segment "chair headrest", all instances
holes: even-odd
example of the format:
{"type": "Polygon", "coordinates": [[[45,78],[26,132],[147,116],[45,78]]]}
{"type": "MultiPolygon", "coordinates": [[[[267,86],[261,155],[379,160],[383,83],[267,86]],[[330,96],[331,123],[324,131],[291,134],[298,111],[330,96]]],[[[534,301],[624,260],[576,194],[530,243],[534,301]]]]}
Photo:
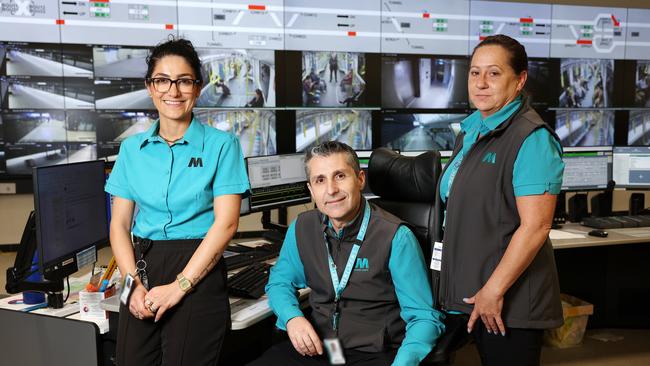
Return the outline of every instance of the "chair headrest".
{"type": "Polygon", "coordinates": [[[368,167],[368,179],[371,191],[383,199],[422,202],[434,202],[435,198],[437,181],[441,170],[440,155],[438,151],[427,151],[415,157],[407,157],[386,148],[379,148],[372,151],[368,167]]]}

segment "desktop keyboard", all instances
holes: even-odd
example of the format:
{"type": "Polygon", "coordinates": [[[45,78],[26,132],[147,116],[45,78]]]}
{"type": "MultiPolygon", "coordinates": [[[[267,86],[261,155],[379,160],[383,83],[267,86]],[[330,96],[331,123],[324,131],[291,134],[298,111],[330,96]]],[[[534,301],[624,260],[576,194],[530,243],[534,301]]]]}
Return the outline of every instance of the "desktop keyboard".
{"type": "Polygon", "coordinates": [[[274,258],[278,256],[281,248],[281,244],[271,243],[267,243],[253,248],[240,245],[232,245],[227,248],[228,251],[239,253],[228,257],[224,259],[228,270],[232,270],[247,266],[254,263],[274,258]]]}
{"type": "Polygon", "coordinates": [[[582,224],[584,226],[601,229],[627,228],[642,227],[650,227],[650,215],[630,215],[628,216],[593,217],[587,217],[583,219],[582,224]]]}
{"type": "Polygon", "coordinates": [[[264,295],[265,291],[265,285],[267,284],[269,277],[271,265],[257,262],[247,267],[228,278],[229,291],[231,295],[241,297],[257,299],[264,295]]]}

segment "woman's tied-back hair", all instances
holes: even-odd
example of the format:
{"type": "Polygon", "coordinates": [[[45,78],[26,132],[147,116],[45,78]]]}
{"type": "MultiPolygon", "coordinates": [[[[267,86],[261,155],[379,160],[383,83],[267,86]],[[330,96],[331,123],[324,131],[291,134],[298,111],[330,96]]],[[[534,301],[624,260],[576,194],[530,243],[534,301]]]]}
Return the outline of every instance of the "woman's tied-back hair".
{"type": "Polygon", "coordinates": [[[201,70],[201,61],[194,47],[190,41],[186,39],[170,36],[170,39],[164,42],[160,43],[152,49],[146,59],[147,67],[146,79],[151,78],[155,67],[158,61],[164,57],[170,55],[182,57],[190,66],[195,74],[194,78],[202,84],[203,80],[201,70]]]}

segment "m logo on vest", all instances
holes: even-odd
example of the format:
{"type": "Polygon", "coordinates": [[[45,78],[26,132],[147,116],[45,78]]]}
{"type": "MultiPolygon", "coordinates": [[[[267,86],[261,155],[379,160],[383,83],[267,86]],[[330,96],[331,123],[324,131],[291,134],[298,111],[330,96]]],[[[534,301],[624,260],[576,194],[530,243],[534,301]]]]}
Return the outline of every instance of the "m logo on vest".
{"type": "Polygon", "coordinates": [[[356,272],[367,272],[369,269],[369,262],[367,258],[357,258],[355,263],[354,270],[356,272]]]}
{"type": "Polygon", "coordinates": [[[496,164],[496,153],[494,152],[489,152],[485,154],[482,160],[483,163],[494,164],[496,164]]]}
{"type": "Polygon", "coordinates": [[[189,162],[188,167],[203,167],[202,157],[192,157],[189,162]]]}

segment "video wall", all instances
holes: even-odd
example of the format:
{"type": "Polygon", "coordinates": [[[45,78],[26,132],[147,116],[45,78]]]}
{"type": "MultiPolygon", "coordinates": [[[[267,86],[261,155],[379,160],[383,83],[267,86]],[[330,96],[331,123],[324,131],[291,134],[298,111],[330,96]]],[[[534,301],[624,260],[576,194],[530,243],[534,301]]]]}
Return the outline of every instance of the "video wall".
{"type": "Polygon", "coordinates": [[[102,158],[114,161],[124,138],[147,130],[158,117],[143,82],[149,48],[173,35],[191,39],[200,55],[204,82],[194,113],[199,122],[237,135],[245,156],[300,152],[326,140],[340,140],[361,151],[383,146],[403,151],[450,150],[460,129],[460,122],[474,111],[466,93],[471,50],[486,36],[503,33],[515,37],[525,46],[529,56],[529,74],[526,90],[530,101],[566,146],[649,145],[650,135],[650,9],[609,8],[489,1],[406,0],[390,2],[375,0],[313,2],[304,0],[226,1],[126,2],[39,0],[30,1],[0,0],[0,179],[30,175],[32,167],[102,158]]]}

